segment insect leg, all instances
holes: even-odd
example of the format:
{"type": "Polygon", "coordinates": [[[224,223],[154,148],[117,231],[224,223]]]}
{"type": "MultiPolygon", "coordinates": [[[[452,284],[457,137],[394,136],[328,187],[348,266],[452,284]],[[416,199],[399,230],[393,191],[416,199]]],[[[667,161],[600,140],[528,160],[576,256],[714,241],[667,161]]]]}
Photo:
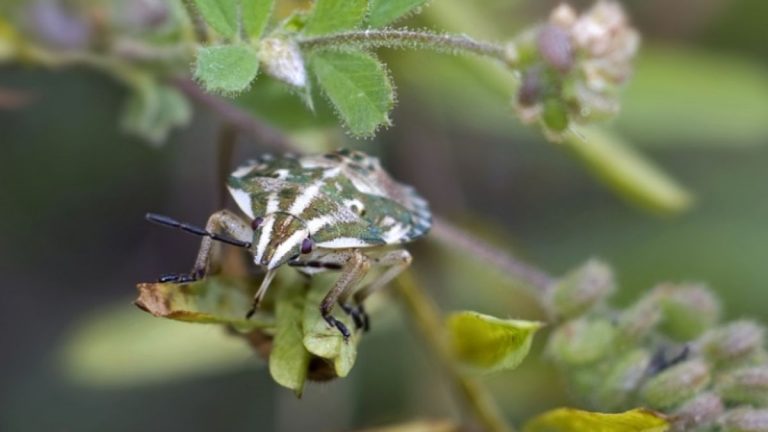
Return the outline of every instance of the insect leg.
{"type": "Polygon", "coordinates": [[[206,235],[203,239],[192,271],[188,274],[167,275],[163,276],[158,280],[161,282],[174,282],[178,283],[191,282],[202,278],[208,271],[213,253],[213,244],[214,240],[218,240],[218,235],[226,234],[235,240],[245,242],[251,242],[253,235],[250,226],[237,215],[227,210],[221,210],[210,216],[204,231],[213,235],[206,235]]]}
{"type": "Polygon", "coordinates": [[[330,314],[334,306],[340,298],[348,291],[357,285],[367,273],[370,267],[370,259],[359,250],[353,249],[348,251],[338,252],[324,258],[329,261],[332,260],[341,264],[341,273],[334,285],[322,301],[320,307],[321,314],[328,324],[337,328],[346,340],[350,337],[350,333],[346,326],[330,314]]]}
{"type": "Polygon", "coordinates": [[[362,324],[362,328],[366,331],[370,329],[370,324],[369,319],[363,307],[363,301],[373,293],[379,290],[385,286],[402,272],[409,267],[412,261],[412,257],[408,251],[403,249],[388,252],[377,258],[373,258],[373,265],[387,266],[390,267],[368,285],[357,291],[353,296],[356,306],[352,307],[348,307],[353,318],[357,315],[362,324]]]}

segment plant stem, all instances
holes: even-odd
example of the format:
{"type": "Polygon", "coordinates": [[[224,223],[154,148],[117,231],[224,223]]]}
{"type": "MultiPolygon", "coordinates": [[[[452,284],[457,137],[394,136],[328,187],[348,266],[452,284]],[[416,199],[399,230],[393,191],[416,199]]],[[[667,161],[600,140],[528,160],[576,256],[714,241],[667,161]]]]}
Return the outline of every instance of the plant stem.
{"type": "Polygon", "coordinates": [[[436,305],[419,288],[411,272],[405,272],[395,282],[396,290],[401,300],[429,348],[433,353],[457,390],[463,397],[467,406],[483,430],[494,432],[510,432],[514,430],[506,421],[500,412],[493,397],[483,385],[463,373],[454,360],[443,329],[442,317],[436,305]]]}
{"type": "Polygon", "coordinates": [[[482,41],[478,41],[464,35],[441,34],[430,32],[411,30],[368,30],[352,31],[299,39],[299,45],[306,49],[331,49],[349,47],[365,48],[386,47],[397,48],[430,49],[438,51],[451,53],[466,52],[496,59],[505,63],[511,63],[503,45],[482,41]]]}

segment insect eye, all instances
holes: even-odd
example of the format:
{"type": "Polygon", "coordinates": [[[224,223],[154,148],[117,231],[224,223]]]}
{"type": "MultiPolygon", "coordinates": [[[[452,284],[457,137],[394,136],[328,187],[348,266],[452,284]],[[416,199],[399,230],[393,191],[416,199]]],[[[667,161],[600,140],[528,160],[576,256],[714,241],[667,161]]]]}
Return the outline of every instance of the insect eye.
{"type": "Polygon", "coordinates": [[[303,240],[301,247],[301,253],[303,254],[307,254],[311,252],[313,248],[314,244],[313,240],[311,238],[307,237],[307,238],[303,240]]]}
{"type": "Polygon", "coordinates": [[[259,216],[259,217],[254,218],[251,222],[251,228],[254,230],[258,228],[263,224],[264,220],[264,218],[259,216]]]}

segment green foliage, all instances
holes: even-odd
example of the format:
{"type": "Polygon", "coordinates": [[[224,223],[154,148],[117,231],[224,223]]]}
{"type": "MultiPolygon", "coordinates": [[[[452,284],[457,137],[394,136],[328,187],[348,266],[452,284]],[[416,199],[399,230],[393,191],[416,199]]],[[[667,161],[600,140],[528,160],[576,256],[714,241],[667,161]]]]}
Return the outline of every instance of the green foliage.
{"type": "Polygon", "coordinates": [[[241,0],[241,10],[243,25],[248,35],[252,38],[259,38],[263,33],[269,21],[274,5],[274,0],[241,0]]]}
{"type": "Polygon", "coordinates": [[[163,143],[172,129],[187,125],[191,119],[192,111],[187,100],[175,89],[169,86],[161,85],[150,79],[140,85],[129,95],[122,112],[121,126],[128,132],[139,136],[156,145],[163,143]]]}
{"type": "Polygon", "coordinates": [[[277,324],[272,351],[269,357],[269,368],[271,376],[277,383],[294,391],[297,395],[301,396],[308,373],[310,355],[302,343],[302,326],[304,302],[304,293],[300,286],[294,285],[281,290],[276,300],[275,312],[277,324]]]}
{"type": "Polygon", "coordinates": [[[314,7],[306,22],[303,33],[307,35],[319,35],[348,30],[358,27],[364,18],[368,8],[368,0],[316,0],[314,7]]]}
{"type": "Polygon", "coordinates": [[[417,8],[426,4],[429,0],[370,0],[370,8],[367,19],[367,24],[372,27],[383,27],[396,21],[413,12],[417,8]]]}
{"type": "Polygon", "coordinates": [[[523,432],[582,432],[586,431],[595,432],[663,432],[669,430],[669,423],[661,414],[642,409],[636,409],[620,413],[603,413],[591,412],[567,408],[559,408],[542,414],[528,422],[523,428],[523,432]]]}
{"type": "Polygon", "coordinates": [[[238,5],[239,1],[231,0],[194,0],[198,10],[208,24],[222,36],[228,38],[232,38],[236,36],[239,29],[238,20],[238,5]]]}
{"type": "Polygon", "coordinates": [[[512,369],[516,368],[528,354],[534,335],[542,325],[538,322],[517,320],[504,320],[474,312],[456,312],[449,317],[447,323],[451,344],[455,357],[463,364],[475,370],[483,372],[489,372],[512,369]]]}
{"type": "Polygon", "coordinates": [[[362,52],[340,52],[325,51],[314,53],[310,59],[310,65],[322,90],[331,102],[353,135],[370,136],[382,125],[390,125],[389,112],[394,104],[393,88],[384,66],[372,55],[362,52]]]}
{"type": "Polygon", "coordinates": [[[239,45],[225,45],[202,48],[198,50],[194,74],[196,79],[209,91],[223,93],[236,93],[245,90],[256,76],[259,64],[257,54],[250,46],[239,45]]]}

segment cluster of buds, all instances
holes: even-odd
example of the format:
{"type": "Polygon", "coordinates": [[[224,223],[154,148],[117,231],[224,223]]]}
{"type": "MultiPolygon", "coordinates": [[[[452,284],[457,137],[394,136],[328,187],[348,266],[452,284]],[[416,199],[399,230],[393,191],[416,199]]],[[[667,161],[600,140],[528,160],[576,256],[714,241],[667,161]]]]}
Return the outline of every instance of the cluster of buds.
{"type": "Polygon", "coordinates": [[[667,415],[674,431],[768,431],[768,357],[765,346],[764,327],[752,321],[742,320],[721,324],[719,302],[713,293],[700,283],[661,284],[648,292],[634,304],[623,310],[612,309],[606,302],[615,285],[610,269],[594,259],[553,284],[548,299],[549,314],[559,322],[549,339],[547,352],[567,376],[574,390],[594,409],[601,411],[616,411],[642,406],[657,410],[667,415]]]}
{"type": "Polygon", "coordinates": [[[548,21],[524,33],[508,47],[509,61],[522,69],[521,85],[513,105],[520,119],[527,123],[540,123],[549,134],[556,138],[573,122],[582,123],[611,117],[619,111],[618,91],[631,75],[633,59],[639,47],[640,37],[630,25],[623,9],[618,2],[601,0],[585,13],[579,16],[569,5],[561,5],[552,12],[548,21]]]}

